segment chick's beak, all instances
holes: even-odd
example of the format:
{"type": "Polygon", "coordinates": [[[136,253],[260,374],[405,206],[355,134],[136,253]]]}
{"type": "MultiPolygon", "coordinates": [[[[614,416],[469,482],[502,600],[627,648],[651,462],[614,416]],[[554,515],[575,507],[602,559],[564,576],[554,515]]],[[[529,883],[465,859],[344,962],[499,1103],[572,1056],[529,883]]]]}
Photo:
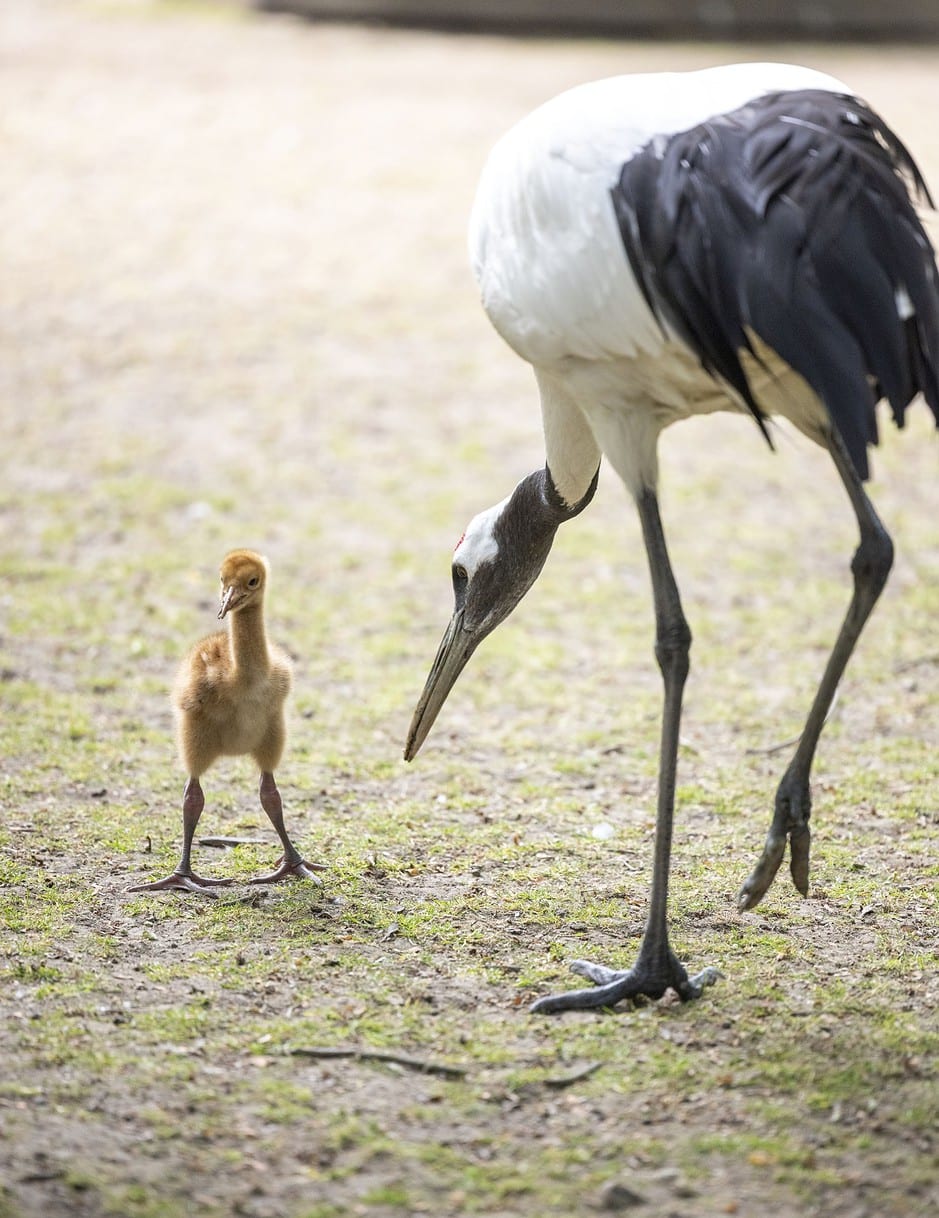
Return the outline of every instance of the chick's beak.
{"type": "Polygon", "coordinates": [[[232,584],[222,590],[220,604],[217,616],[219,620],[224,619],[229,610],[236,606],[238,599],[236,589],[232,584]]]}
{"type": "Polygon", "coordinates": [[[404,760],[411,761],[420,749],[449,693],[476,647],[482,636],[478,633],[466,629],[463,623],[463,609],[454,613],[439,646],[436,656],[412,718],[404,750],[404,760]]]}

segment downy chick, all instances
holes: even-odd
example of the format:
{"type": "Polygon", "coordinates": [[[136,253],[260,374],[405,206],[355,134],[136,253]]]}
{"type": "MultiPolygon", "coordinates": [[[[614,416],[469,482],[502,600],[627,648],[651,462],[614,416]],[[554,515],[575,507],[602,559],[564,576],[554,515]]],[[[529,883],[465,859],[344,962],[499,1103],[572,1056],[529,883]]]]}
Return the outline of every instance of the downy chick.
{"type": "Polygon", "coordinates": [[[266,559],[251,550],[239,549],[227,554],[220,569],[221,597],[218,618],[227,620],[228,628],[201,639],[190,651],[180,667],[173,694],[179,752],[188,775],[183,802],[183,848],[177,869],[164,879],[133,887],[129,891],[154,891],[176,889],[211,893],[215,887],[230,884],[231,879],[206,879],[192,872],[190,857],[192,840],[205,803],[200,777],[220,756],[250,754],[260,768],[260,801],[283,845],[284,854],[276,870],[248,882],[273,883],[291,876],[315,879],[324,865],[306,862],[291,841],[284,826],[281,797],[274,778],[286,741],[285,704],[291,687],[292,673],[288,655],[268,641],[264,619],[264,596],[269,571],[266,559]]]}

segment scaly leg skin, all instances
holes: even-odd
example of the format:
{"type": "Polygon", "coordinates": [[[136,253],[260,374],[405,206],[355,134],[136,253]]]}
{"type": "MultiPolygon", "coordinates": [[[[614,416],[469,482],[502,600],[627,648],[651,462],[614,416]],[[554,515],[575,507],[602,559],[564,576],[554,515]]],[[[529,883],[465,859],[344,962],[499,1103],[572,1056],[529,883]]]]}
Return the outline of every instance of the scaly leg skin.
{"type": "Polygon", "coordinates": [[[811,809],[809,778],[816,748],[840,681],[860,635],[886,583],[893,560],[893,544],[868,497],[838,432],[834,428],[828,438],[829,451],[850,499],[859,526],[860,540],[851,564],[854,588],[851,601],[815,696],[798,747],[778,789],[773,819],[760,859],[737,895],[740,911],[752,909],[769,889],[784,854],[787,835],[790,843],[790,870],[795,886],[803,896],[808,894],[810,835],[808,823],[811,809]]]}
{"type": "Polygon", "coordinates": [[[193,892],[212,897],[217,896],[213,889],[231,884],[231,879],[206,879],[192,872],[190,857],[193,836],[204,806],[204,794],[197,777],[190,777],[185,788],[183,804],[183,820],[184,834],[182,854],[176,870],[164,879],[131,887],[128,892],[160,891],[173,890],[193,892]]]}
{"type": "Polygon", "coordinates": [[[320,885],[322,882],[315,872],[329,869],[324,864],[307,862],[300,854],[289,838],[284,824],[282,802],[273,774],[269,772],[262,772],[259,790],[260,801],[284,847],[284,853],[277,868],[272,872],[249,880],[249,884],[269,884],[279,882],[288,878],[303,878],[312,880],[320,885]]]}

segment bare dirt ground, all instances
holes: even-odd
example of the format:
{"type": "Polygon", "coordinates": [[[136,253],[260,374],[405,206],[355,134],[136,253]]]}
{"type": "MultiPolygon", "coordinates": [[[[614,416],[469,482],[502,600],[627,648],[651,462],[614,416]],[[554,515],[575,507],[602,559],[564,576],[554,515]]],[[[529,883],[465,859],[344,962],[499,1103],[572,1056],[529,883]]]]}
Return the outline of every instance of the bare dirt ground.
{"type": "MultiPolygon", "coordinates": [[[[561,88],[605,74],[757,58],[796,58],[840,75],[884,112],[939,188],[938,49],[702,46],[511,40],[310,25],[219,6],[5,0],[0,15],[0,686],[3,710],[0,845],[0,1216],[329,1218],[352,1215],[774,1214],[780,1218],[934,1214],[937,1209],[937,938],[939,509],[935,438],[922,410],[876,454],[873,494],[898,543],[896,571],[844,686],[817,764],[813,895],[803,902],[780,880],[757,912],[737,915],[733,897],[762,839],[786,753],[768,751],[797,730],[847,597],[853,518],[824,456],[786,434],[772,455],[746,420],[714,419],[676,429],[663,446],[664,511],[695,640],[682,750],[673,893],[674,942],[693,967],[714,961],[727,975],[700,1003],[536,1020],[524,1013],[531,997],[566,984],[565,961],[580,954],[627,962],[642,924],[650,850],[659,697],[644,560],[631,507],[609,472],[589,513],[563,531],[538,588],[474,660],[415,765],[399,761],[408,718],[449,612],[448,553],[465,522],[543,460],[532,377],[487,327],[465,262],[465,223],[485,151],[511,121],[561,88]],[[178,657],[212,622],[217,563],[236,544],[260,547],[272,560],[271,629],[297,662],[290,748],[279,776],[297,841],[331,866],[321,890],[299,882],[260,894],[238,882],[221,900],[126,894],[127,885],[168,871],[178,852],[180,783],[166,698],[178,657]],[[313,1056],[308,1049],[352,1049],[424,1062],[313,1056]]],[[[232,850],[198,848],[200,869],[245,879],[277,855],[245,764],[211,772],[203,832],[257,840],[232,850]]]]}

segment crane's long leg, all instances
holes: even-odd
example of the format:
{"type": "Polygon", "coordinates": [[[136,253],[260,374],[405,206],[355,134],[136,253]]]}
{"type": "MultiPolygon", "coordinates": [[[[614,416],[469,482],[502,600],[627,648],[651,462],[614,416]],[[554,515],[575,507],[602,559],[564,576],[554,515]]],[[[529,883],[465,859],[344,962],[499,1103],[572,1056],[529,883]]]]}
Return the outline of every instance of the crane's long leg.
{"type": "Polygon", "coordinates": [[[851,564],[854,586],[851,602],[811,707],[799,744],[777,790],[773,820],[760,858],[738,894],[738,906],[742,911],[755,907],[769,889],[783,858],[787,837],[790,845],[790,872],[798,892],[808,894],[811,801],[809,779],[816,748],[839,683],[864,626],[888,578],[893,559],[893,544],[867,495],[839,434],[832,430],[828,447],[856,514],[861,538],[851,564]]]}
{"type": "Polygon", "coordinates": [[[283,846],[284,854],[277,868],[271,873],[254,878],[247,882],[254,884],[275,883],[292,876],[296,878],[310,878],[321,884],[316,872],[328,869],[323,864],[307,862],[293,844],[287,833],[283,817],[282,800],[273,775],[269,772],[262,772],[260,781],[259,794],[261,804],[279,837],[283,846]]]}
{"type": "Polygon", "coordinates": [[[683,689],[688,674],[691,634],[682,610],[678,588],[670,565],[656,497],[652,490],[646,490],[636,499],[651,572],[656,621],[655,653],[664,680],[664,705],[660,751],[657,815],[652,882],[648,917],[637,960],[630,970],[618,971],[586,961],[574,961],[571,970],[596,982],[596,987],[538,999],[531,1007],[532,1012],[553,1012],[613,1005],[624,997],[639,995],[659,997],[671,986],[684,1000],[699,996],[702,989],[720,976],[716,969],[708,968],[691,979],[668,945],[667,906],[679,732],[683,689]]]}
{"type": "Polygon", "coordinates": [[[183,845],[180,861],[175,871],[164,879],[128,888],[129,892],[176,890],[197,892],[214,897],[213,888],[229,885],[232,881],[228,879],[206,879],[192,872],[190,855],[194,833],[204,807],[204,795],[198,777],[190,776],[185,787],[183,803],[183,845]]]}

